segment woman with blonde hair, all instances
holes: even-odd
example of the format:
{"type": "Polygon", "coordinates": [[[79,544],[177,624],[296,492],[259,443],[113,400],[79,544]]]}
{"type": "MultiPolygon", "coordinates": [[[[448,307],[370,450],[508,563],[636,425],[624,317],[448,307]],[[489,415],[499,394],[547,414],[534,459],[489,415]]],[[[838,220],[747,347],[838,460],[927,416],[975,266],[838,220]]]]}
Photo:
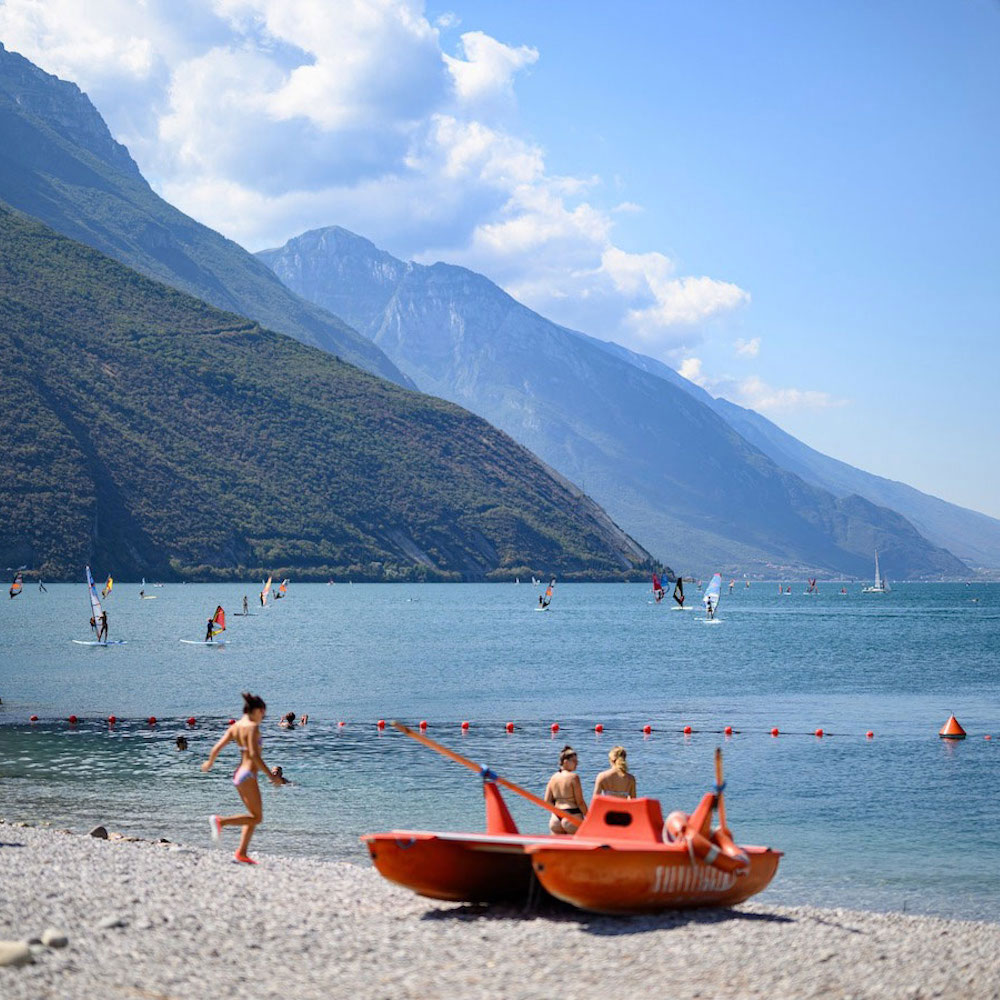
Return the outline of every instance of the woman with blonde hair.
{"type": "Polygon", "coordinates": [[[624,747],[619,745],[612,748],[609,752],[609,761],[611,765],[608,769],[600,773],[595,780],[594,791],[594,797],[600,794],[626,798],[636,798],[636,779],[628,770],[627,759],[627,753],[624,747]]]}
{"type": "MultiPolygon", "coordinates": [[[[559,756],[559,770],[550,778],[545,790],[544,799],[564,812],[581,818],[586,815],[587,809],[579,776],[575,773],[578,761],[576,752],[571,746],[565,745],[559,756]]],[[[553,814],[550,818],[549,827],[553,834],[572,834],[576,832],[577,826],[553,814]]]]}

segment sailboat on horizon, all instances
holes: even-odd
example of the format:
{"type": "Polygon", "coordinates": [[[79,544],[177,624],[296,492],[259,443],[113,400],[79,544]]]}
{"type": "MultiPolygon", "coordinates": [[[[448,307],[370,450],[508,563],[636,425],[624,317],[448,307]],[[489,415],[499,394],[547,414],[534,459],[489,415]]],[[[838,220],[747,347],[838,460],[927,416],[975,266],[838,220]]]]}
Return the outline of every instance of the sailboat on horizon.
{"type": "Polygon", "coordinates": [[[881,574],[880,568],[878,551],[876,547],[875,552],[874,582],[873,586],[863,588],[862,593],[875,593],[882,594],[889,593],[891,589],[886,578],[881,574]]]}

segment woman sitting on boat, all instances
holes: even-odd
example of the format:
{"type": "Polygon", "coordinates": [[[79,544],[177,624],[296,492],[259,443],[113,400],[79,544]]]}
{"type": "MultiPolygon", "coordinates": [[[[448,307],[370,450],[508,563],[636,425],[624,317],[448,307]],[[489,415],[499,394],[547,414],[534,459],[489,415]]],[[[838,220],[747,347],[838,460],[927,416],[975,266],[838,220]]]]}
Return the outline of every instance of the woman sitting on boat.
{"type": "MultiPolygon", "coordinates": [[[[579,776],[575,773],[578,762],[576,751],[567,744],[561,752],[559,758],[559,770],[549,779],[544,796],[546,802],[569,814],[582,817],[586,815],[587,809],[579,776]]],[[[549,825],[550,831],[554,834],[572,834],[577,830],[575,825],[552,814],[549,825]]]]}
{"type": "Polygon", "coordinates": [[[625,798],[636,798],[636,779],[628,770],[627,761],[627,753],[624,747],[619,745],[612,748],[609,752],[609,761],[611,766],[596,777],[594,788],[594,796],[601,794],[625,798]]]}

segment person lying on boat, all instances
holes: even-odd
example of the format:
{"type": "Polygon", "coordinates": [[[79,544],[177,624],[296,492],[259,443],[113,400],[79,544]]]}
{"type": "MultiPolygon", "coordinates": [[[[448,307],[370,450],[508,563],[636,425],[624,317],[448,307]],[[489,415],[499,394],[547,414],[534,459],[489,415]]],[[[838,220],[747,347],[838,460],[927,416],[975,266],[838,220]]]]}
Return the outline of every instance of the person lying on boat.
{"type": "Polygon", "coordinates": [[[595,780],[593,796],[601,794],[625,798],[636,798],[636,779],[628,770],[627,759],[627,753],[624,747],[619,745],[612,748],[609,752],[610,767],[599,774],[595,780]]]}
{"type": "Polygon", "coordinates": [[[296,724],[296,714],[294,711],[290,711],[283,716],[279,723],[279,727],[287,729],[295,728],[296,724]]]}
{"type": "MultiPolygon", "coordinates": [[[[545,790],[544,800],[571,815],[586,816],[587,808],[579,776],[575,773],[578,761],[576,750],[567,744],[561,752],[559,758],[559,770],[550,778],[545,790]]],[[[560,835],[576,833],[576,826],[553,814],[550,819],[549,826],[551,833],[560,835]]]]}

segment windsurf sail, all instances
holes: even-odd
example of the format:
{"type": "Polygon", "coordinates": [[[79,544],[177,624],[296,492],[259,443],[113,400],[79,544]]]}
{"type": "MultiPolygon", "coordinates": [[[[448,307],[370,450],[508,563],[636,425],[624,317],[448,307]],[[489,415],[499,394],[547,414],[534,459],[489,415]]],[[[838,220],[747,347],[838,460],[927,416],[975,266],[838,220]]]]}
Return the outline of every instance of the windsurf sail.
{"type": "Polygon", "coordinates": [[[113,577],[109,573],[109,575],[101,593],[101,597],[105,598],[111,593],[113,585],[113,577]]]}
{"type": "Polygon", "coordinates": [[[86,574],[91,607],[91,616],[93,623],[92,628],[99,630],[101,622],[104,616],[104,611],[97,590],[96,584],[92,576],[89,565],[86,568],[86,574]]]}
{"type": "Polygon", "coordinates": [[[222,606],[218,606],[212,619],[211,637],[213,638],[226,630],[225,613],[222,606]]]}
{"type": "Polygon", "coordinates": [[[545,592],[542,606],[547,607],[551,602],[553,594],[553,588],[555,584],[555,580],[553,579],[545,592]]]}
{"type": "Polygon", "coordinates": [[[702,600],[706,607],[706,611],[710,617],[714,616],[720,597],[722,583],[721,574],[716,573],[709,584],[706,588],[702,600]]]}
{"type": "Polygon", "coordinates": [[[655,571],[652,575],[652,589],[656,597],[657,602],[662,599],[664,591],[660,577],[655,571]]]}
{"type": "Polygon", "coordinates": [[[9,592],[9,597],[12,599],[21,593],[23,582],[23,577],[22,572],[18,570],[13,579],[9,592]]]}
{"type": "Polygon", "coordinates": [[[683,607],[685,602],[685,598],[683,586],[683,581],[682,577],[678,576],[675,583],[675,586],[672,597],[679,606],[683,607]]]}
{"type": "Polygon", "coordinates": [[[260,596],[262,606],[266,606],[268,596],[270,595],[272,582],[272,576],[269,576],[262,586],[262,590],[260,596]]]}
{"type": "Polygon", "coordinates": [[[287,595],[287,586],[289,581],[286,577],[281,583],[278,588],[279,592],[283,595],[287,595]]]}
{"type": "Polygon", "coordinates": [[[812,594],[818,593],[817,582],[817,578],[810,578],[808,582],[808,586],[807,593],[812,594]]]}

